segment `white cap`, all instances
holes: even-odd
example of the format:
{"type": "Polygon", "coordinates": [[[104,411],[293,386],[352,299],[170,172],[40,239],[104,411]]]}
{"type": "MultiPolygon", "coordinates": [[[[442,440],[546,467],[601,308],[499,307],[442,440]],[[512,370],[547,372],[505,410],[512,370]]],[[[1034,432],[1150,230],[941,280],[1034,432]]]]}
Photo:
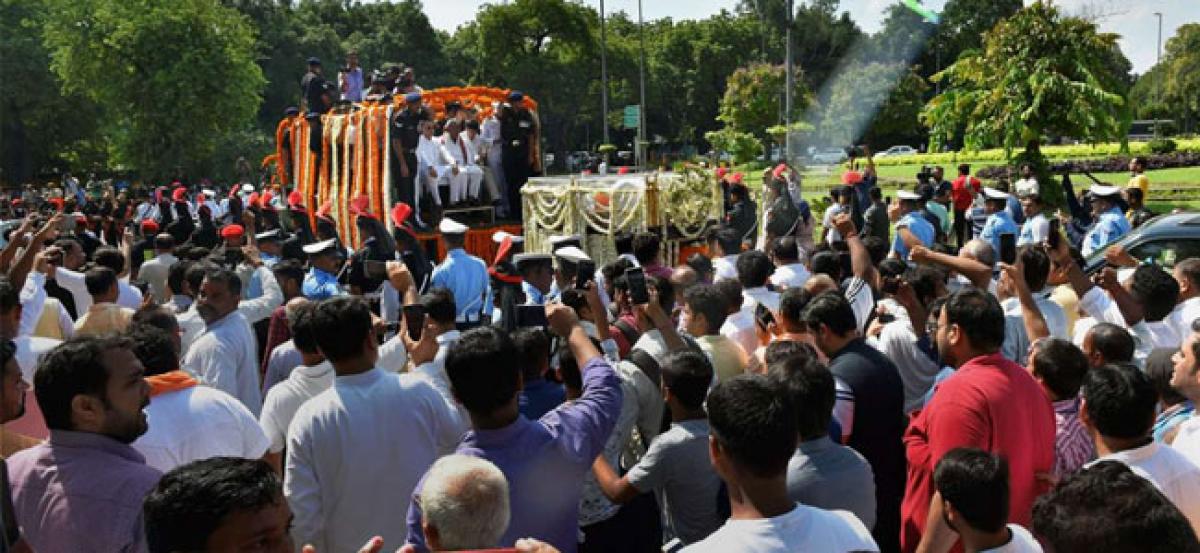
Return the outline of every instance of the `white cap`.
{"type": "Polygon", "coordinates": [[[554,235],[549,237],[548,241],[552,246],[566,242],[573,241],[578,243],[582,243],[582,238],[578,235],[554,235]]]}
{"type": "Polygon", "coordinates": [[[498,244],[503,242],[505,238],[513,237],[511,234],[503,230],[497,230],[492,236],[492,241],[498,244]]]}
{"type": "Polygon", "coordinates": [[[215,198],[217,194],[214,190],[210,189],[203,189],[202,192],[206,197],[210,199],[215,198]]]}
{"type": "Polygon", "coordinates": [[[247,193],[252,192],[256,189],[255,188],[252,184],[248,183],[244,183],[241,187],[242,191],[247,193]]]}
{"type": "Polygon", "coordinates": [[[306,254],[314,255],[336,247],[336,239],[330,239],[310,244],[303,246],[302,249],[306,254]]]}
{"type": "Polygon", "coordinates": [[[903,190],[898,190],[897,193],[897,198],[900,200],[911,200],[915,201],[920,200],[921,196],[914,192],[903,190]]]}
{"type": "Polygon", "coordinates": [[[568,246],[554,251],[554,256],[574,264],[590,259],[586,252],[575,246],[568,246]]]}
{"type": "Polygon", "coordinates": [[[447,217],[442,219],[438,227],[440,232],[444,234],[450,234],[454,235],[466,233],[469,229],[467,226],[447,217]]]}
{"type": "Polygon", "coordinates": [[[1112,186],[1097,184],[1093,184],[1088,191],[1093,196],[1102,197],[1118,195],[1120,192],[1120,188],[1116,186],[1112,186]]]}
{"type": "Polygon", "coordinates": [[[984,187],[983,192],[987,200],[1006,200],[1011,196],[1007,193],[990,187],[984,187]]]}

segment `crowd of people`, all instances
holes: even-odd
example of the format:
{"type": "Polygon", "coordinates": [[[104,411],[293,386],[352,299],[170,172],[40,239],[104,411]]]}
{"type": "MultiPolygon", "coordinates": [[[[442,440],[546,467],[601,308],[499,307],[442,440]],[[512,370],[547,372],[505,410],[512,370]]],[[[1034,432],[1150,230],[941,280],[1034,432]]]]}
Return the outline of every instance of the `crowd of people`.
{"type": "Polygon", "coordinates": [[[1017,182],[1019,200],[968,175],[946,185],[936,169],[885,204],[868,157],[864,171],[852,171],[820,224],[799,192],[799,177],[785,165],[763,173],[767,193],[761,217],[740,175],[719,171],[716,180],[729,194],[729,217],[706,237],[706,248],[677,266],[664,257],[660,234],[617,234],[615,260],[597,264],[580,236],[551,237],[549,253],[524,252],[523,237],[497,232],[497,255],[486,261],[464,250],[467,227],[446,217],[437,223],[446,256],[435,264],[417,238],[410,204],[373,214],[363,197],[351,202],[361,246],[351,250],[325,207],[309,214],[298,194],[236,185],[227,191],[176,186],[89,197],[13,198],[0,256],[0,419],[4,421],[0,551],[382,551],[447,551],[501,548],[539,552],[1028,551],[1200,551],[1200,418],[1200,259],[1181,259],[1168,269],[1109,246],[1107,268],[1089,277],[1080,253],[1104,247],[1129,228],[1109,186],[1092,186],[1086,198],[1093,220],[1081,233],[1043,214],[1036,184],[1017,182]],[[977,208],[988,214],[976,231],[965,217],[977,208]],[[1025,218],[1020,228],[1010,212],[1014,201],[1025,218]]]}
{"type": "Polygon", "coordinates": [[[344,66],[339,69],[336,83],[325,79],[321,59],[313,57],[307,60],[308,71],[301,80],[301,103],[299,108],[288,108],[287,116],[303,116],[311,128],[309,149],[323,156],[322,116],[330,112],[352,110],[361,105],[390,105],[400,100],[391,116],[391,143],[386,145],[393,160],[393,197],[415,208],[415,228],[424,232],[431,229],[424,217],[436,222],[445,207],[464,207],[493,206],[500,218],[522,219],[520,190],[530,176],[540,173],[541,166],[536,154],[540,133],[540,123],[536,113],[529,109],[521,91],[510,91],[506,102],[494,102],[485,118],[479,107],[452,100],[446,103],[441,117],[437,119],[422,97],[424,91],[416,82],[413,68],[397,64],[373,71],[368,80],[359,65],[357,51],[350,51],[344,66]]]}

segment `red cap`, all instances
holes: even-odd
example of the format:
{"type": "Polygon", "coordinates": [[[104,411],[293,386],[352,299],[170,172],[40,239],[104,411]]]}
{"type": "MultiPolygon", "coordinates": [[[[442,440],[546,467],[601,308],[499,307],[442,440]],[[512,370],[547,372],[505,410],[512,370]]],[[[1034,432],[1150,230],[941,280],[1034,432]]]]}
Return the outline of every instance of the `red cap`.
{"type": "Polygon", "coordinates": [[[370,200],[364,193],[352,199],[350,203],[349,209],[352,214],[363,217],[375,218],[374,214],[370,212],[370,200]]]}
{"type": "Polygon", "coordinates": [[[259,196],[258,192],[254,192],[249,195],[247,202],[247,206],[252,207],[259,207],[259,196]]]}
{"type": "Polygon", "coordinates": [[[198,193],[196,197],[196,201],[198,204],[202,204],[207,201],[207,196],[203,193],[198,193]]]}
{"type": "Polygon", "coordinates": [[[775,179],[781,179],[783,174],[788,168],[786,164],[782,163],[776,166],[772,173],[775,179]]]}
{"type": "Polygon", "coordinates": [[[172,195],[173,200],[178,201],[185,201],[187,192],[185,188],[180,187],[173,190],[172,195]]]}
{"type": "Polygon", "coordinates": [[[221,229],[220,233],[223,238],[234,238],[232,239],[241,238],[244,234],[244,228],[238,224],[230,224],[221,229]]]}
{"type": "Polygon", "coordinates": [[[321,204],[316,214],[316,217],[332,221],[330,214],[332,210],[332,203],[328,200],[321,204]]]}
{"type": "Polygon", "coordinates": [[[850,170],[852,171],[847,171],[842,175],[841,180],[842,184],[849,185],[855,185],[863,181],[863,176],[861,172],[850,170]]]}
{"type": "Polygon", "coordinates": [[[715,173],[717,178],[720,179],[724,178],[728,173],[728,169],[725,167],[718,167],[715,173]]]}
{"type": "Polygon", "coordinates": [[[268,192],[264,192],[260,198],[261,206],[267,209],[272,209],[273,205],[271,203],[275,196],[269,191],[268,192]]]}
{"type": "Polygon", "coordinates": [[[288,204],[291,206],[303,206],[303,196],[298,190],[294,190],[287,196],[288,204]]]}
{"type": "Polygon", "coordinates": [[[744,176],[741,172],[733,173],[730,180],[734,183],[738,184],[742,184],[744,176]]]}
{"type": "Polygon", "coordinates": [[[152,233],[157,233],[160,227],[156,221],[148,219],[141,222],[141,229],[143,234],[152,233]]]}

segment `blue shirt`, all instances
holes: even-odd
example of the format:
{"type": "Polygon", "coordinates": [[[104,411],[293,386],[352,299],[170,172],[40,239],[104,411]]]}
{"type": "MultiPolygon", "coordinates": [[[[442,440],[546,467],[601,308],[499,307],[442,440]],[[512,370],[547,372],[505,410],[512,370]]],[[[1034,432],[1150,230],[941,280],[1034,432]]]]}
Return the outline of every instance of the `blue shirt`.
{"type": "Polygon", "coordinates": [[[302,294],[307,298],[311,300],[319,300],[341,295],[345,293],[338,284],[337,277],[316,267],[312,267],[306,275],[302,285],[302,294]]]}
{"type": "Polygon", "coordinates": [[[537,420],[565,401],[565,390],[562,385],[543,379],[538,379],[533,381],[526,382],[519,396],[519,411],[526,419],[537,420]]]}
{"type": "Polygon", "coordinates": [[[982,239],[987,241],[991,244],[995,256],[998,261],[1001,249],[1000,244],[1000,235],[1008,233],[1014,235],[1014,244],[1016,239],[1020,234],[1020,229],[1013,220],[1011,214],[1007,211],[1002,210],[994,213],[989,216],[979,236],[982,239]]]}
{"type": "Polygon", "coordinates": [[[480,259],[470,255],[460,248],[448,252],[445,260],[432,271],[431,286],[445,288],[451,291],[455,299],[457,311],[458,322],[478,322],[480,313],[491,316],[493,307],[487,265],[480,259]]]}
{"type": "Polygon", "coordinates": [[[1092,228],[1085,234],[1081,248],[1081,252],[1085,257],[1120,238],[1131,230],[1131,226],[1118,207],[1113,207],[1107,211],[1101,214],[1092,228]]]}
{"type": "Polygon", "coordinates": [[[1022,207],[1019,201],[1015,196],[1010,194],[1007,199],[1006,206],[1009,214],[1014,222],[1018,224],[1023,223],[1025,219],[1022,207]]]}
{"type": "MultiPolygon", "coordinates": [[[[582,488],[579,484],[590,473],[592,464],[601,452],[620,415],[623,395],[620,380],[609,363],[600,355],[582,366],[583,392],[579,399],[560,405],[536,421],[520,416],[512,423],[500,429],[468,431],[455,453],[488,459],[500,469],[509,483],[511,520],[499,543],[510,544],[523,537],[535,536],[565,553],[574,553],[578,546],[578,517],[582,488]]],[[[418,502],[413,501],[408,512],[408,543],[416,545],[417,551],[428,551],[422,530],[422,512],[418,502]]]]}
{"type": "Polygon", "coordinates": [[[898,230],[902,228],[906,228],[918,238],[924,246],[929,247],[933,244],[936,236],[936,232],[933,226],[923,217],[919,211],[914,211],[905,215],[897,222],[896,227],[897,231],[893,239],[892,250],[902,259],[908,260],[909,251],[909,247],[904,243],[898,230]]]}
{"type": "Polygon", "coordinates": [[[546,294],[544,294],[535,286],[526,281],[522,281],[522,290],[525,296],[526,300],[524,305],[544,305],[546,301],[546,294]]]}

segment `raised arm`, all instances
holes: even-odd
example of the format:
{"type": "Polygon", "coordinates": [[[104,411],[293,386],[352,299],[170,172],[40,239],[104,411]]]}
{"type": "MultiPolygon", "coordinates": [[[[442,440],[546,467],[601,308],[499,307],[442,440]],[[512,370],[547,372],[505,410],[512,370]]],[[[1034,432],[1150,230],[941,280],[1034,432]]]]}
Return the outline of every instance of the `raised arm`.
{"type": "Polygon", "coordinates": [[[1023,323],[1030,343],[1042,338],[1049,337],[1050,333],[1044,317],[1040,311],[1025,280],[1021,264],[1019,262],[1014,265],[1000,264],[1001,271],[1000,288],[1007,291],[1017,297],[1021,305],[1023,323]]]}
{"type": "Polygon", "coordinates": [[[921,245],[912,248],[911,255],[912,260],[919,263],[930,263],[943,266],[951,269],[967,278],[975,286],[983,290],[988,290],[990,286],[992,273],[991,268],[984,264],[972,259],[935,252],[921,245]]]}
{"type": "Polygon", "coordinates": [[[880,285],[878,272],[874,266],[869,252],[861,240],[850,215],[844,213],[836,216],[834,220],[834,225],[849,247],[852,271],[854,275],[870,284],[875,289],[879,289],[880,285]]]}

